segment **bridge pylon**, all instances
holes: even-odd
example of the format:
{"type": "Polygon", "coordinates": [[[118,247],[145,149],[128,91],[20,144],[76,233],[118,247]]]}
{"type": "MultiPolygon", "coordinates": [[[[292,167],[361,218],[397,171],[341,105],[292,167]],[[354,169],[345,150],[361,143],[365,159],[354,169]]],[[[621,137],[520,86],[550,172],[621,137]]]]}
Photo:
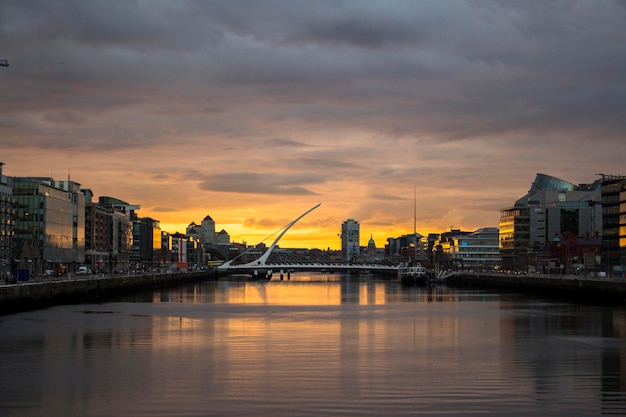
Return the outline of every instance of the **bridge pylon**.
{"type": "MultiPolygon", "coordinates": [[[[257,259],[253,261],[243,264],[237,265],[237,270],[248,268],[252,271],[258,271],[258,269],[266,267],[266,263],[269,257],[277,245],[279,241],[293,225],[295,225],[298,221],[321,205],[319,202],[318,204],[309,209],[299,216],[294,220],[288,224],[280,234],[274,241],[268,250],[257,259]]],[[[231,268],[233,259],[229,261],[224,263],[218,267],[218,271],[223,272],[227,272],[231,268]]]]}

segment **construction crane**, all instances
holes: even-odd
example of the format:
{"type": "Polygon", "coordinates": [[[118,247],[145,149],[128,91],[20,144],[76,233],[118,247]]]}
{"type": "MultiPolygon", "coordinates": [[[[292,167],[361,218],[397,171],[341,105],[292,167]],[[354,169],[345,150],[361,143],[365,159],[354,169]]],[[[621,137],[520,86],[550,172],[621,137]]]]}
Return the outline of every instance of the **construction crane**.
{"type": "Polygon", "coordinates": [[[4,59],[0,59],[0,66],[4,67],[8,67],[9,65],[8,60],[4,59]]]}

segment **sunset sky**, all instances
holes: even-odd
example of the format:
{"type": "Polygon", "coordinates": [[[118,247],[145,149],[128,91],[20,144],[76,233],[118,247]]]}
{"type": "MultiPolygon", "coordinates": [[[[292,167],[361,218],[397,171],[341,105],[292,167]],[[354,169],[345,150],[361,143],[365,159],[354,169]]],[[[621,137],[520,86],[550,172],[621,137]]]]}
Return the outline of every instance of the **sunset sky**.
{"type": "Polygon", "coordinates": [[[413,232],[414,190],[417,196],[417,231],[423,235],[458,228],[469,230],[498,225],[499,211],[526,193],[538,171],[575,183],[594,182],[598,173],[626,175],[626,0],[507,1],[472,0],[350,1],[170,1],[0,0],[0,59],[7,59],[10,67],[0,67],[0,157],[6,176],[51,176],[58,181],[70,178],[100,196],[112,196],[141,206],[138,215],[160,220],[163,231],[176,232],[208,215],[237,242],[258,243],[314,205],[323,203],[282,238],[281,247],[340,248],[341,222],[352,217],[361,223],[361,245],[372,235],[380,248],[387,238],[413,232]]]}

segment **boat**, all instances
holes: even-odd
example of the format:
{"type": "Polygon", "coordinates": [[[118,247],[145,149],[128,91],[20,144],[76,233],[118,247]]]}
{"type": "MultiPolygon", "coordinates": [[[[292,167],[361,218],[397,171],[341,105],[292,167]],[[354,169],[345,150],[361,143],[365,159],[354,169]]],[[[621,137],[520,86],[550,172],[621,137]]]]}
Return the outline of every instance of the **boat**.
{"type": "Polygon", "coordinates": [[[398,278],[403,286],[405,285],[409,286],[418,285],[422,286],[428,284],[428,278],[426,268],[418,262],[416,263],[410,263],[406,265],[401,265],[398,269],[398,278]]]}

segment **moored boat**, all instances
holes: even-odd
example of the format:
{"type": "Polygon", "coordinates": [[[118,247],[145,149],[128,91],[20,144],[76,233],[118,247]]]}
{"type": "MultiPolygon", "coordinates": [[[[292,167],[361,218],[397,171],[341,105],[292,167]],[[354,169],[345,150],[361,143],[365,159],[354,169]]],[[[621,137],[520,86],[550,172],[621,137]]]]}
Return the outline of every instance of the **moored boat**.
{"type": "Polygon", "coordinates": [[[398,277],[400,280],[402,285],[425,285],[428,283],[428,279],[427,275],[426,268],[419,263],[414,264],[402,265],[398,268],[398,277]]]}

